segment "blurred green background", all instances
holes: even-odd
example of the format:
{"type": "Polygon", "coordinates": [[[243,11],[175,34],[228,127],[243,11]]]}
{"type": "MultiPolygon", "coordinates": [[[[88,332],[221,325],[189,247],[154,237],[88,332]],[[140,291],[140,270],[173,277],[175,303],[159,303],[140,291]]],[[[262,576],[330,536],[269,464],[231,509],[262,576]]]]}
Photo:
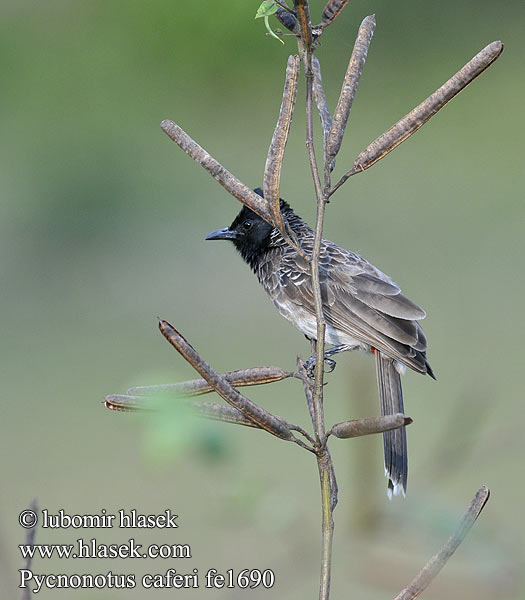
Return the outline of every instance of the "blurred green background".
{"type": "MultiPolygon", "coordinates": [[[[161,119],[172,118],[245,183],[259,186],[279,104],[287,55],[295,51],[292,38],[284,46],[265,36],[263,23],[253,19],[258,3],[241,0],[189,3],[164,0],[3,1],[0,7],[0,208],[2,383],[0,522],[0,596],[16,597],[24,531],[18,524],[18,513],[36,496],[42,508],[84,514],[135,508],[144,513],[178,512],[178,531],[37,531],[37,542],[73,542],[81,536],[111,543],[135,537],[139,543],[190,543],[194,558],[180,561],[34,561],[35,573],[136,573],[217,569],[272,568],[277,576],[274,589],[249,591],[250,597],[283,598],[315,597],[318,577],[320,513],[316,464],[309,454],[260,432],[219,424],[174,426],[174,445],[156,420],[106,411],[101,402],[105,394],[125,391],[128,386],[191,379],[195,374],[157,332],[156,315],[169,319],[218,370],[272,363],[292,369],[296,354],[309,355],[305,338],[280,318],[231,246],[202,242],[207,232],[230,223],[240,206],[158,129],[161,119]]],[[[522,355],[524,278],[523,193],[524,2],[516,0],[425,3],[353,0],[337,23],[328,30],[318,51],[330,107],[334,107],[359,22],[368,14],[376,12],[377,27],[338,163],[339,175],[363,147],[446,80],[486,44],[500,38],[507,47],[502,57],[423,129],[375,167],[349,181],[328,206],[325,236],[362,254],[392,276],[429,313],[424,325],[438,382],[409,373],[404,384],[407,413],[415,419],[409,430],[410,477],[408,498],[387,501],[379,437],[331,443],[341,492],[335,519],[333,597],[392,598],[448,537],[480,484],[489,484],[493,496],[473,532],[424,597],[523,599],[524,476],[522,355]]],[[[357,354],[342,357],[326,388],[327,422],[378,413],[373,362],[357,354]]],[[[285,161],[281,194],[313,224],[314,204],[304,144],[303,98],[299,100],[285,161]]],[[[300,384],[288,380],[247,394],[270,410],[307,426],[308,419],[300,384]]],[[[70,590],[64,594],[80,598],[144,597],[140,584],[133,590],[70,590]]],[[[186,592],[197,598],[241,598],[248,591],[200,589],[186,592]]],[[[324,3],[311,1],[313,21],[317,21],[324,3]]],[[[39,597],[54,598],[54,590],[42,590],[39,597]]]]}

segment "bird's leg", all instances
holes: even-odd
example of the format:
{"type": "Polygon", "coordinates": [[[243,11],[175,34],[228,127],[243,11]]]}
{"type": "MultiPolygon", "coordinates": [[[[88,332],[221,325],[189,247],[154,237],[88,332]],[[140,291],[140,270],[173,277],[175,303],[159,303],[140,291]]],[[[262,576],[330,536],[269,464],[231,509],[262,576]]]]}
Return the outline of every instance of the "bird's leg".
{"type": "MultiPolygon", "coordinates": [[[[328,365],[330,370],[327,370],[327,373],[331,373],[335,368],[336,362],[329,357],[333,356],[344,351],[350,350],[355,346],[342,344],[334,347],[324,352],[324,360],[328,365]]],[[[315,363],[316,365],[317,355],[314,353],[304,364],[306,370],[309,377],[314,378],[315,363]]]]}

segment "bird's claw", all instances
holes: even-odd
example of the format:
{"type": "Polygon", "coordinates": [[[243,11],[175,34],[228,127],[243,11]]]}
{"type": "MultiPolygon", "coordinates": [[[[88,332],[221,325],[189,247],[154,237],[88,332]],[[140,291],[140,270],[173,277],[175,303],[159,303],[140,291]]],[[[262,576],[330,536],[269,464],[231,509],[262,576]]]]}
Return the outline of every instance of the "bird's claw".
{"type": "MultiPolygon", "coordinates": [[[[304,367],[309,378],[314,379],[315,375],[315,368],[318,355],[314,354],[304,363],[304,367]]],[[[324,370],[327,374],[333,372],[336,366],[336,361],[333,360],[325,356],[324,360],[328,368],[324,370]]]]}
{"type": "Polygon", "coordinates": [[[328,366],[329,368],[327,371],[325,368],[325,372],[327,373],[329,373],[333,372],[337,364],[335,360],[331,359],[325,357],[325,362],[328,366]]]}
{"type": "Polygon", "coordinates": [[[308,377],[312,379],[314,378],[314,373],[316,361],[316,353],[309,358],[305,361],[304,366],[304,368],[308,377]]]}

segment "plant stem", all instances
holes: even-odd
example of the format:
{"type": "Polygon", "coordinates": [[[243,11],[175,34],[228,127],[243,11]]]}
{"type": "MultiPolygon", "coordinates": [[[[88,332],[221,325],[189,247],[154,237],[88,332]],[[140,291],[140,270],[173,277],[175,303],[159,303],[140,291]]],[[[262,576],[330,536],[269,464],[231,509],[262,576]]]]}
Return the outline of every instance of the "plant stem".
{"type": "Polygon", "coordinates": [[[332,503],[332,487],[330,475],[331,463],[331,458],[326,447],[318,456],[318,463],[321,488],[322,510],[322,543],[321,566],[319,600],[328,600],[330,593],[331,571],[332,548],[334,527],[332,503]]]}
{"type": "Polygon", "coordinates": [[[294,4],[301,31],[301,38],[299,47],[305,70],[306,88],[306,145],[313,179],[317,202],[317,212],[315,236],[310,263],[317,324],[315,380],[312,398],[312,419],[316,441],[317,458],[320,480],[322,508],[322,537],[319,600],[328,600],[330,593],[331,571],[331,562],[334,524],[332,515],[335,507],[337,492],[332,460],[326,444],[326,435],[323,402],[324,354],[326,324],[323,310],[319,266],[319,260],[324,222],[326,199],[321,182],[316,158],[313,134],[313,88],[314,74],[312,68],[311,27],[307,0],[296,0],[294,4]]]}

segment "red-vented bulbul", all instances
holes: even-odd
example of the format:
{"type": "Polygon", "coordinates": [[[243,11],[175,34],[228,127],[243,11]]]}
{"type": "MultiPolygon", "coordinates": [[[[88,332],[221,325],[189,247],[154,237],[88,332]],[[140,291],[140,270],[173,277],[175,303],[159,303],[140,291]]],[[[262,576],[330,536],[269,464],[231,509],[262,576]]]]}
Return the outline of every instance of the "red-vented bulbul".
{"type": "MultiPolygon", "coordinates": [[[[400,375],[409,367],[415,371],[435,377],[426,358],[427,341],[418,321],[425,317],[425,312],[413,302],[401,294],[400,289],[392,279],[360,256],[327,240],[322,240],[319,264],[323,309],[326,322],[326,343],[336,346],[335,351],[348,350],[358,348],[375,355],[378,387],[382,416],[404,411],[400,375]]],[[[310,264],[286,243],[279,231],[245,206],[230,226],[210,233],[206,240],[231,240],[245,261],[249,264],[282,316],[289,320],[310,339],[317,339],[317,327],[310,264]]],[[[385,472],[389,479],[388,488],[389,497],[407,491],[407,463],[406,430],[402,428],[384,433],[385,472]]],[[[281,214],[297,237],[306,255],[311,255],[314,243],[314,231],[281,199],[281,214]]],[[[262,191],[258,188],[256,192],[262,196],[262,191]]],[[[328,350],[328,356],[336,353],[328,350]]]]}

